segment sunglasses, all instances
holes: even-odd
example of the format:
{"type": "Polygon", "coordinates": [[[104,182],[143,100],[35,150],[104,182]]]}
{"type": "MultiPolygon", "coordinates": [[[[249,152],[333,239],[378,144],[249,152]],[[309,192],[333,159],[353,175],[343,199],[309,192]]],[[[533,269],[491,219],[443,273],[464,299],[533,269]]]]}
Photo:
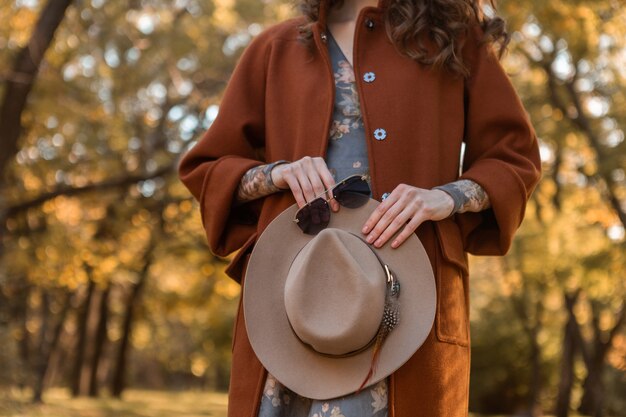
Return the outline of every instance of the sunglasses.
{"type": "Polygon", "coordinates": [[[315,235],[328,226],[331,212],[329,201],[334,198],[341,206],[349,208],[357,208],[363,206],[369,200],[371,191],[365,175],[355,174],[344,179],[329,189],[325,190],[317,197],[309,202],[298,210],[295,215],[294,221],[303,232],[310,235],[315,235]],[[324,196],[330,192],[332,197],[327,200],[324,196]]]}

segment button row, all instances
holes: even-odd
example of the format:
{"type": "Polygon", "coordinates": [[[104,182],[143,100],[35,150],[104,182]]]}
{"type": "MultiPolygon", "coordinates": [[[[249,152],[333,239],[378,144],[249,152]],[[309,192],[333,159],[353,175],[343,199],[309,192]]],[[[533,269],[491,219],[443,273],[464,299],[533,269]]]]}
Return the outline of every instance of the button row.
{"type": "MultiPolygon", "coordinates": [[[[387,136],[386,130],[382,128],[378,128],[374,130],[374,138],[379,141],[385,140],[387,136]]],[[[375,80],[376,76],[372,70],[363,74],[363,80],[368,83],[372,83],[375,80]]],[[[371,18],[367,18],[364,23],[368,30],[373,30],[374,26],[375,26],[374,22],[371,18]]]]}
{"type": "MultiPolygon", "coordinates": [[[[374,138],[379,141],[385,140],[387,136],[386,130],[382,128],[377,128],[374,132],[374,138]]],[[[372,83],[376,79],[376,75],[373,71],[369,71],[363,74],[363,80],[367,83],[372,83]]],[[[371,31],[374,27],[374,22],[371,18],[367,18],[364,23],[366,27],[371,31]]],[[[327,43],[327,35],[324,31],[320,35],[322,42],[327,43]]]]}
{"type": "MultiPolygon", "coordinates": [[[[385,129],[381,128],[377,128],[374,132],[374,136],[376,140],[384,140],[386,137],[386,133],[385,129]]],[[[363,74],[363,78],[365,82],[370,83],[374,81],[376,77],[374,72],[370,71],[363,74]]],[[[365,22],[366,27],[371,31],[374,27],[374,22],[372,19],[368,18],[365,22]]],[[[391,194],[386,192],[382,196],[382,202],[391,194]]]]}

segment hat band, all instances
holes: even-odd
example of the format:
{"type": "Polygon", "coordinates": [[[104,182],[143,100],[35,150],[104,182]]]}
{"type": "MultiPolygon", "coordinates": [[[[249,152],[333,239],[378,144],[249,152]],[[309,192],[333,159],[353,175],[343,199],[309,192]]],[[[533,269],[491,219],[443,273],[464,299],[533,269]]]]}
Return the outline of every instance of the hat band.
{"type": "Polygon", "coordinates": [[[287,317],[287,320],[290,327],[295,337],[305,346],[319,355],[331,358],[343,358],[353,356],[366,350],[373,345],[377,338],[381,330],[382,325],[377,332],[367,344],[360,348],[346,353],[340,354],[333,354],[329,353],[321,352],[315,349],[311,344],[307,343],[300,338],[292,327],[291,323],[287,317]]]}
{"type": "Polygon", "coordinates": [[[348,232],[363,241],[366,245],[374,254],[385,271],[386,275],[387,287],[385,301],[385,307],[378,331],[369,342],[360,348],[343,354],[333,354],[318,351],[310,344],[302,340],[294,330],[288,316],[287,321],[295,337],[305,346],[317,354],[327,357],[334,358],[343,358],[353,356],[366,350],[372,346],[380,338],[384,339],[395,326],[397,324],[399,312],[397,308],[397,300],[400,289],[400,283],[392,273],[388,265],[384,263],[376,251],[371,248],[370,244],[354,233],[348,232]]]}

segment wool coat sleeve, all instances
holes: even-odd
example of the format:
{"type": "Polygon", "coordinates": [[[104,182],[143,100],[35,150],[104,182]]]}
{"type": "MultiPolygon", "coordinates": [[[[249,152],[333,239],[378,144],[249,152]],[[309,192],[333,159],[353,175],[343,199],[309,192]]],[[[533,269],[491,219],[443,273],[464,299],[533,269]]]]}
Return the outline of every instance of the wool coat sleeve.
{"type": "Polygon", "coordinates": [[[255,235],[257,221],[264,198],[251,201],[238,206],[233,205],[238,186],[244,174],[251,168],[265,163],[263,158],[265,122],[264,108],[265,94],[265,72],[269,48],[263,33],[253,39],[240,56],[229,80],[220,103],[217,116],[196,144],[182,157],[178,166],[179,178],[199,203],[202,221],[211,254],[225,257],[240,248],[255,235]]]}
{"type": "Polygon", "coordinates": [[[489,196],[491,207],[480,212],[457,213],[456,220],[461,232],[465,251],[477,255],[505,255],[510,248],[514,234],[522,222],[528,199],[541,178],[541,164],[537,137],[528,115],[508,76],[499,61],[491,43],[479,45],[478,40],[482,37],[483,31],[477,25],[468,39],[467,58],[470,63],[470,75],[465,84],[465,106],[466,112],[464,141],[465,147],[462,170],[459,179],[470,179],[481,185],[489,196]]]}

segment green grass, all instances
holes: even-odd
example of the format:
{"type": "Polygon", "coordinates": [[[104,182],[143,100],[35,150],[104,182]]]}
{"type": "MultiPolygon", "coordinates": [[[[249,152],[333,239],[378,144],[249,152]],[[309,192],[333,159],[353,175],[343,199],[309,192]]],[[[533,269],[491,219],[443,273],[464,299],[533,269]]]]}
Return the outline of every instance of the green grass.
{"type": "Polygon", "coordinates": [[[183,417],[225,417],[227,406],[227,394],[222,393],[189,391],[181,392],[137,390],[130,389],[125,391],[121,400],[108,397],[96,398],[71,398],[69,391],[62,389],[49,389],[44,395],[44,404],[34,405],[29,402],[30,392],[21,392],[17,389],[5,390],[0,389],[0,417],[170,417],[174,416],[183,417]]]}

